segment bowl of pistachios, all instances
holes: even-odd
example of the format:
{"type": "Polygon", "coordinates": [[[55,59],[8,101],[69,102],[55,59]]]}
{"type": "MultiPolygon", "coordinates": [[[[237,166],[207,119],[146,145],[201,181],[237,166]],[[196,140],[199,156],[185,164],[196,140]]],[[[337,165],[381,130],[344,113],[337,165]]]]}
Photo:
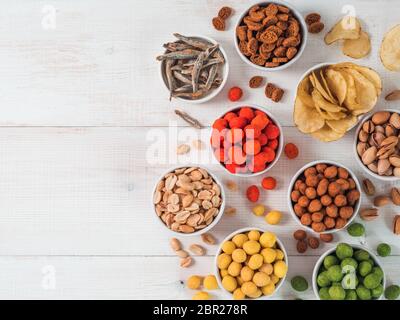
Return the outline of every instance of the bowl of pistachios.
{"type": "Polygon", "coordinates": [[[178,33],[174,33],[175,41],[165,43],[163,46],[165,50],[163,54],[156,57],[156,59],[161,62],[161,77],[163,82],[169,93],[169,99],[175,98],[190,103],[199,104],[210,100],[216,96],[223,88],[227,81],[229,70],[229,66],[226,54],[224,50],[214,39],[201,35],[185,36],[178,33]]]}

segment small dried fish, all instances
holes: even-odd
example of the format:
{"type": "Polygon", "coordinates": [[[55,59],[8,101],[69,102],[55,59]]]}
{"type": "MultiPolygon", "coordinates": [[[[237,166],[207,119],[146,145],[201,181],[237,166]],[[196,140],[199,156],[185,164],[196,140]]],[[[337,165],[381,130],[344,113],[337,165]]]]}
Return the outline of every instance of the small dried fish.
{"type": "Polygon", "coordinates": [[[198,90],[198,83],[199,77],[204,61],[207,56],[207,51],[200,54],[199,54],[197,59],[193,67],[192,74],[192,79],[193,93],[196,93],[198,90]]]}
{"type": "Polygon", "coordinates": [[[192,83],[191,79],[190,79],[186,77],[182,74],[176,71],[174,71],[173,74],[177,80],[181,81],[183,83],[188,84],[192,84],[192,83]]]}
{"type": "Polygon", "coordinates": [[[198,99],[203,96],[206,92],[205,90],[201,89],[195,92],[187,93],[173,93],[173,97],[180,97],[194,99],[198,99]]]}
{"type": "Polygon", "coordinates": [[[174,60],[167,60],[166,63],[166,67],[165,67],[168,86],[170,93],[170,100],[171,100],[173,93],[174,89],[175,91],[176,82],[171,69],[174,62],[174,60]]]}
{"type": "Polygon", "coordinates": [[[199,129],[203,128],[203,127],[200,122],[196,119],[192,117],[185,112],[179,110],[175,110],[175,114],[182,118],[182,119],[193,127],[199,129]]]}
{"type": "Polygon", "coordinates": [[[185,43],[175,42],[169,42],[165,44],[164,43],[163,47],[171,52],[177,51],[181,51],[187,49],[193,49],[193,47],[185,43]]]}
{"type": "Polygon", "coordinates": [[[177,60],[180,59],[184,59],[197,58],[201,52],[201,51],[190,49],[185,49],[185,50],[170,52],[171,53],[166,53],[157,57],[156,59],[160,61],[168,59],[173,59],[177,60]]]}
{"type": "Polygon", "coordinates": [[[172,34],[178,39],[183,42],[188,44],[194,47],[199,48],[203,50],[207,50],[211,45],[208,41],[202,40],[192,37],[187,37],[177,33],[172,34]]]}
{"type": "Polygon", "coordinates": [[[218,67],[215,63],[211,68],[209,73],[208,78],[206,82],[206,90],[210,90],[212,85],[214,82],[215,78],[217,74],[218,67]]]}

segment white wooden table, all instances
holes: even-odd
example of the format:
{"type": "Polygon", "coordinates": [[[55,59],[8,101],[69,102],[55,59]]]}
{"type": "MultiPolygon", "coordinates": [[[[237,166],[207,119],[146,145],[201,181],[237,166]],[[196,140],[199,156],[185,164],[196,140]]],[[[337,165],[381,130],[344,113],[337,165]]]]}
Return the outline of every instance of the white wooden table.
{"type": "MultiPolygon", "coordinates": [[[[302,73],[317,62],[347,60],[336,45],[328,47],[323,44],[323,35],[310,35],[308,45],[301,59],[292,67],[280,73],[264,72],[266,79],[283,87],[287,91],[282,102],[275,104],[266,99],[262,90],[247,90],[248,78],[259,73],[243,63],[234,50],[232,39],[233,25],[239,13],[250,4],[246,0],[204,1],[155,0],[141,1],[120,0],[50,1],[5,0],[0,2],[0,173],[0,298],[68,299],[72,298],[149,299],[186,299],[193,295],[179,283],[191,274],[212,273],[215,247],[208,247],[207,256],[195,259],[195,266],[183,270],[168,244],[169,237],[156,220],[151,207],[151,190],[159,174],[172,164],[150,164],[146,161],[153,134],[167,134],[170,126],[178,125],[181,142],[192,131],[172,113],[178,107],[187,111],[207,125],[233,104],[227,101],[227,89],[236,84],[246,89],[242,103],[256,103],[264,106],[275,115],[283,125],[286,142],[295,142],[300,148],[300,157],[289,162],[284,155],[270,173],[278,179],[278,189],[261,197],[266,206],[283,212],[283,222],[278,226],[267,226],[262,218],[253,216],[244,195],[246,187],[260,179],[234,179],[240,186],[240,192],[228,192],[228,204],[238,209],[235,217],[224,217],[212,232],[219,240],[236,229],[247,226],[267,227],[277,233],[289,252],[289,277],[300,274],[310,280],[312,269],[319,255],[331,246],[326,244],[301,256],[296,252],[292,234],[298,226],[288,213],[286,194],[289,180],[298,168],[309,161],[324,158],[339,161],[353,169],[361,180],[365,175],[355,162],[352,152],[353,132],[348,133],[341,141],[328,144],[320,143],[300,133],[292,124],[292,104],[295,85],[302,73]],[[173,32],[208,35],[219,41],[228,53],[231,69],[228,83],[222,93],[209,103],[196,106],[174,101],[170,103],[159,77],[159,64],[154,60],[164,42],[171,40],[173,32]],[[232,6],[236,12],[226,32],[216,32],[209,22],[223,4],[232,6]]],[[[372,37],[373,48],[369,57],[358,62],[374,68],[382,74],[385,94],[399,85],[400,75],[383,70],[378,57],[379,44],[385,31],[398,22],[399,1],[336,0],[330,1],[291,0],[302,12],[319,11],[328,27],[341,16],[343,7],[351,3],[372,37]]],[[[377,221],[366,223],[367,233],[366,244],[374,249],[379,242],[391,243],[394,255],[382,259],[389,282],[399,282],[400,249],[399,240],[390,230],[393,217],[400,209],[388,206],[377,221]]],[[[293,293],[288,280],[276,298],[285,299],[314,297],[311,290],[301,294],[293,293]]],[[[208,165],[222,180],[229,176],[215,165],[208,165]]],[[[340,231],[335,240],[358,242],[340,231]]],[[[374,180],[380,192],[387,192],[391,186],[374,180]]],[[[185,245],[200,241],[199,236],[184,241],[185,245]]],[[[167,144],[167,149],[175,153],[176,142],[167,144]]],[[[376,108],[384,108],[388,104],[381,98],[376,108]]],[[[197,161],[196,152],[191,152],[192,158],[179,161],[197,161]]],[[[371,206],[371,200],[364,198],[363,206],[371,206]]],[[[221,292],[216,290],[213,297],[220,298],[221,292]]]]}

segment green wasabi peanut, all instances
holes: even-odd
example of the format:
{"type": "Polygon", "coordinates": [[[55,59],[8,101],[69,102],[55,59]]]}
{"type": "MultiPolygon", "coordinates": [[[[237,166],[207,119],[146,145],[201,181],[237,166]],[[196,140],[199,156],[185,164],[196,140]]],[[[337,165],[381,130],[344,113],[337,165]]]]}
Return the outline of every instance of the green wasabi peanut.
{"type": "Polygon", "coordinates": [[[342,280],[341,285],[344,289],[354,289],[357,287],[358,283],[359,282],[357,277],[355,273],[351,273],[346,275],[345,275],[342,280]]]}
{"type": "Polygon", "coordinates": [[[341,269],[342,268],[338,265],[336,265],[329,267],[329,269],[327,271],[327,275],[330,281],[334,282],[338,282],[342,280],[343,276],[341,269]]]}
{"type": "Polygon", "coordinates": [[[382,279],[381,278],[378,274],[372,273],[370,273],[365,277],[363,282],[364,286],[368,289],[373,289],[379,286],[382,279]]]}
{"type": "Polygon", "coordinates": [[[380,276],[381,278],[382,279],[384,275],[383,271],[380,267],[376,266],[372,268],[371,272],[376,274],[380,276]]]}
{"type": "Polygon", "coordinates": [[[364,277],[370,273],[372,269],[372,266],[370,262],[368,261],[362,261],[359,265],[358,270],[359,274],[363,277],[364,277]]]}
{"type": "Polygon", "coordinates": [[[330,296],[332,300],[344,300],[346,296],[346,293],[344,289],[340,286],[331,286],[328,291],[330,296]]]}
{"type": "Polygon", "coordinates": [[[398,299],[398,298],[400,294],[400,287],[397,285],[391,285],[385,289],[385,298],[389,300],[394,300],[398,299]]]}
{"type": "Polygon", "coordinates": [[[377,250],[378,255],[382,257],[386,257],[390,255],[391,253],[391,249],[390,245],[389,245],[385,243],[382,243],[378,245],[377,250]]]}
{"type": "Polygon", "coordinates": [[[356,290],[356,292],[358,296],[361,300],[371,300],[371,291],[363,286],[364,285],[359,285],[356,290]]]}
{"type": "Polygon", "coordinates": [[[352,269],[354,273],[357,270],[358,264],[356,260],[352,258],[344,258],[341,263],[342,271],[346,273],[352,272],[352,269]]]}
{"type": "Polygon", "coordinates": [[[319,287],[325,287],[330,286],[331,282],[328,276],[328,272],[326,271],[324,271],[318,275],[317,278],[317,283],[319,287]]]}
{"type": "Polygon", "coordinates": [[[353,256],[353,250],[351,246],[345,243],[341,243],[337,245],[336,252],[336,256],[341,260],[346,259],[344,258],[349,258],[353,256]]]}
{"type": "Polygon", "coordinates": [[[338,265],[339,263],[339,261],[336,256],[330,255],[329,255],[325,257],[324,260],[323,264],[327,271],[331,266],[335,265],[338,265]]]}
{"type": "Polygon", "coordinates": [[[296,276],[291,279],[291,284],[293,289],[300,292],[304,291],[308,289],[308,283],[306,279],[304,277],[300,276],[296,276]]]}
{"type": "Polygon", "coordinates": [[[364,235],[365,233],[365,229],[363,225],[359,223],[352,223],[347,229],[349,235],[353,237],[360,237],[364,235]]]}
{"type": "Polygon", "coordinates": [[[381,297],[382,293],[383,295],[384,289],[382,284],[379,284],[376,288],[372,289],[371,292],[372,297],[376,299],[380,297],[381,297]]]}
{"type": "Polygon", "coordinates": [[[319,296],[321,300],[331,300],[331,298],[329,294],[329,289],[328,287],[324,287],[320,289],[318,293],[319,293],[319,296]]]}
{"type": "Polygon", "coordinates": [[[356,290],[346,290],[346,293],[345,300],[356,300],[358,299],[357,295],[356,290]]]}
{"type": "Polygon", "coordinates": [[[360,262],[361,261],[365,261],[369,259],[370,257],[368,252],[362,249],[355,251],[354,256],[355,259],[360,262]]]}

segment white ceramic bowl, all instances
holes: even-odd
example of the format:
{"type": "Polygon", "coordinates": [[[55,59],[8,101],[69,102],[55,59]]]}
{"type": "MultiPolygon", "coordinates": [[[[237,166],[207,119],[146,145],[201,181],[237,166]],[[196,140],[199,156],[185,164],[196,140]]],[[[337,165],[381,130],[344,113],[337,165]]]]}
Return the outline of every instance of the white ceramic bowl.
{"type": "MultiPolygon", "coordinates": [[[[275,158],[265,170],[259,172],[253,173],[233,173],[226,169],[227,168],[217,160],[219,164],[225,171],[234,176],[239,177],[253,177],[258,176],[264,174],[270,170],[278,161],[281,155],[283,148],[284,139],[283,134],[283,130],[280,124],[276,118],[269,112],[260,106],[253,104],[244,104],[243,106],[239,106],[231,108],[227,110],[221,115],[216,119],[222,118],[226,113],[234,111],[239,109],[242,107],[250,107],[254,109],[259,110],[263,112],[268,115],[268,116],[280,130],[279,143],[278,147],[275,154],[275,158]]],[[[210,133],[210,139],[212,134],[212,127],[210,133]]],[[[213,149],[210,143],[211,152],[213,149]]],[[[212,152],[214,157],[215,158],[214,152],[212,152]]]]}
{"type": "Polygon", "coordinates": [[[337,162],[329,160],[319,160],[308,163],[298,170],[291,180],[289,185],[287,197],[287,201],[290,212],[292,216],[301,227],[315,233],[315,232],[311,227],[303,225],[298,217],[295,213],[293,207],[291,197],[291,193],[293,190],[294,185],[299,176],[308,168],[316,165],[317,164],[323,163],[327,164],[332,165],[346,169],[351,177],[355,182],[357,190],[360,192],[360,197],[355,205],[354,210],[352,217],[348,220],[346,225],[340,229],[332,229],[319,233],[321,234],[334,233],[341,230],[344,230],[350,225],[357,215],[360,208],[362,195],[361,188],[360,184],[356,176],[350,169],[343,165],[337,162]]]}
{"type": "MultiPolygon", "coordinates": [[[[222,82],[218,88],[211,89],[209,93],[203,97],[199,99],[193,100],[187,99],[180,97],[174,98],[172,99],[177,99],[189,103],[194,104],[198,104],[206,102],[212,99],[220,93],[224,87],[227,81],[229,72],[229,64],[227,55],[225,51],[219,43],[213,39],[209,37],[202,35],[189,35],[190,37],[194,37],[200,39],[205,40],[213,44],[219,44],[219,49],[225,59],[225,63],[222,67],[222,82]]],[[[165,73],[165,69],[164,66],[165,62],[163,61],[161,62],[160,71],[161,79],[164,84],[166,89],[169,94],[168,84],[165,73]]]]}
{"type": "MultiPolygon", "coordinates": [[[[313,270],[312,279],[312,285],[314,293],[317,299],[320,300],[318,287],[317,280],[318,272],[322,264],[325,257],[335,252],[336,248],[337,247],[335,247],[328,250],[322,255],[320,257],[316,263],[313,270]]],[[[361,249],[367,251],[378,267],[379,267],[384,271],[382,264],[380,262],[377,257],[372,251],[365,247],[357,244],[348,244],[354,249],[361,249]]],[[[386,279],[385,272],[383,272],[384,274],[382,282],[383,287],[385,288],[386,284],[386,279]]],[[[380,298],[380,300],[383,296],[383,293],[380,298]]]]}
{"type": "Polygon", "coordinates": [[[235,28],[233,34],[236,51],[243,61],[249,65],[259,70],[266,71],[280,71],[286,69],[297,61],[303,53],[307,43],[308,35],[307,25],[306,24],[302,14],[293,6],[287,2],[274,0],[272,1],[264,1],[253,4],[241,14],[235,25],[235,28]],[[258,5],[266,5],[272,3],[285,6],[289,8],[298,21],[301,29],[302,41],[295,57],[284,64],[274,68],[269,68],[257,65],[253,63],[240,51],[239,46],[239,42],[236,35],[236,27],[240,25],[243,19],[247,14],[251,7],[258,5]]]}
{"type": "MultiPolygon", "coordinates": [[[[215,256],[214,263],[214,270],[217,281],[219,286],[223,292],[226,297],[232,299],[232,293],[226,290],[222,285],[222,281],[218,266],[218,260],[217,262],[218,257],[222,252],[222,246],[224,242],[232,239],[235,235],[248,232],[252,230],[256,230],[262,233],[268,231],[257,227],[248,227],[246,228],[242,228],[235,231],[228,235],[221,243],[219,247],[215,256]]],[[[252,299],[248,298],[250,300],[264,300],[271,299],[279,290],[287,277],[287,273],[282,279],[280,279],[276,286],[273,294],[268,296],[263,295],[257,298],[252,299]]],[[[278,245],[280,250],[284,253],[284,260],[287,266],[289,266],[288,260],[288,256],[285,248],[278,236],[276,241],[278,245]]]]}
{"type": "Polygon", "coordinates": [[[373,177],[382,181],[391,182],[400,180],[400,177],[392,176],[381,176],[375,173],[368,169],[368,167],[364,165],[359,156],[357,150],[358,136],[363,124],[367,121],[371,119],[371,118],[376,112],[383,111],[395,112],[399,114],[400,114],[400,110],[390,109],[385,109],[383,110],[378,110],[374,112],[368,113],[360,122],[356,130],[354,140],[353,146],[353,150],[357,163],[361,166],[364,171],[373,177]]]}
{"type": "Polygon", "coordinates": [[[225,209],[226,201],[226,196],[224,186],[221,182],[217,177],[217,176],[212,173],[208,169],[198,165],[188,165],[184,166],[180,165],[182,166],[173,167],[165,171],[157,180],[153,188],[151,196],[151,204],[155,217],[163,228],[169,232],[172,236],[188,237],[193,236],[200,235],[207,232],[212,229],[216,225],[217,225],[222,216],[225,209]],[[160,180],[167,174],[175,170],[184,167],[197,167],[205,170],[214,180],[220,188],[221,192],[221,200],[222,198],[221,204],[218,215],[214,219],[211,224],[204,228],[199,230],[192,233],[187,233],[177,232],[172,230],[168,228],[157,214],[155,210],[155,206],[153,203],[153,196],[156,190],[157,185],[160,180]]]}

